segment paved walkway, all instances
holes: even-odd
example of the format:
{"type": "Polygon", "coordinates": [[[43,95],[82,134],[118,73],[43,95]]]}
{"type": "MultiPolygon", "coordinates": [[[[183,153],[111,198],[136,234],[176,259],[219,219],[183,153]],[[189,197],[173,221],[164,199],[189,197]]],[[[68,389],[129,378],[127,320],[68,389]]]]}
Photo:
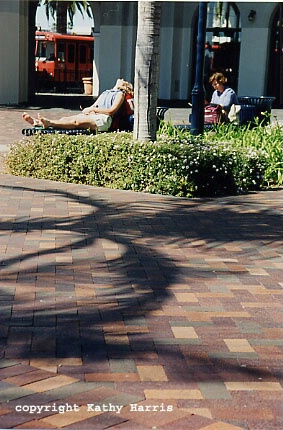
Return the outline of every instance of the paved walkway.
{"type": "MultiPolygon", "coordinates": [[[[0,422],[3,429],[150,430],[282,430],[282,228],[282,190],[272,191],[215,199],[184,199],[16,177],[2,174],[0,178],[1,231],[0,324],[0,422]]],[[[9,109],[0,113],[10,119],[13,115],[9,109]]],[[[5,128],[8,145],[10,134],[8,124],[5,128]]],[[[20,123],[11,123],[11,131],[20,123]]]]}
{"type": "MultiPolygon", "coordinates": [[[[8,107],[0,106],[0,122],[3,128],[0,138],[0,155],[7,152],[11,144],[18,141],[23,138],[21,131],[23,127],[28,127],[27,123],[22,120],[22,113],[26,111],[36,117],[39,111],[43,116],[47,116],[53,118],[57,118],[60,116],[68,115],[79,112],[79,105],[77,109],[55,108],[54,107],[48,108],[41,108],[40,106],[18,107],[8,107]]],[[[171,108],[166,112],[165,117],[168,120],[173,124],[177,124],[188,123],[188,119],[191,109],[181,108],[171,108]]],[[[283,122],[283,109],[274,109],[272,112],[272,121],[278,120],[283,122]]]]}

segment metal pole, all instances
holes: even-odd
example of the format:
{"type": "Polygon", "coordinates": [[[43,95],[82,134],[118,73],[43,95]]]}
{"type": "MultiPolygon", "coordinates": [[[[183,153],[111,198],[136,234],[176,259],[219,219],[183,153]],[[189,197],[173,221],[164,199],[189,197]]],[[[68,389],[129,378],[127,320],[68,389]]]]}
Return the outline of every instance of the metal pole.
{"type": "Polygon", "coordinates": [[[200,2],[199,5],[198,31],[197,38],[197,47],[196,68],[196,72],[195,83],[192,92],[192,103],[191,126],[191,135],[197,135],[202,134],[204,129],[204,116],[205,96],[204,81],[203,77],[204,73],[204,64],[205,42],[206,30],[207,8],[207,2],[200,2]]]}

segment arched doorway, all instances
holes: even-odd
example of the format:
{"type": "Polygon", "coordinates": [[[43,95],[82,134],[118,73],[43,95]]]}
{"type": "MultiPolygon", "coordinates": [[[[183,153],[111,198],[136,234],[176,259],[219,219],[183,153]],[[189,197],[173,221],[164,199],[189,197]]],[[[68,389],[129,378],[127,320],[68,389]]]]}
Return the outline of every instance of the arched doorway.
{"type": "MultiPolygon", "coordinates": [[[[240,14],[236,5],[231,2],[208,2],[207,7],[206,40],[205,53],[204,82],[206,93],[206,99],[210,101],[212,90],[208,81],[212,73],[217,71],[224,73],[228,80],[230,86],[236,91],[238,86],[239,61],[240,53],[241,29],[240,14]]],[[[194,84],[197,35],[198,15],[194,22],[193,51],[193,77],[192,81],[194,84]]]]}
{"type": "Polygon", "coordinates": [[[283,107],[283,81],[282,83],[283,75],[283,5],[281,2],[277,7],[274,14],[271,25],[271,29],[269,53],[269,66],[268,70],[267,91],[268,96],[272,96],[276,97],[274,104],[274,106],[279,107],[283,107]]]}

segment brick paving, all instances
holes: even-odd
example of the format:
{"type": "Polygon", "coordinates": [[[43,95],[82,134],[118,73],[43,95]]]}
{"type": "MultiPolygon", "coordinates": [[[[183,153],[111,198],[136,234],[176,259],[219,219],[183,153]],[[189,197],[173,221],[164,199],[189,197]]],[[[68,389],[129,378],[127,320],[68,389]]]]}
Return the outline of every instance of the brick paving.
{"type": "Polygon", "coordinates": [[[39,112],[44,116],[55,118],[59,116],[70,115],[79,112],[79,106],[77,110],[73,109],[46,107],[41,108],[40,106],[0,106],[0,118],[2,126],[0,140],[0,157],[4,155],[8,152],[10,145],[26,137],[22,136],[22,129],[29,126],[22,118],[23,112],[27,112],[32,116],[36,117],[39,112]]]}
{"type": "MultiPolygon", "coordinates": [[[[0,287],[0,425],[2,429],[151,430],[282,430],[282,287],[282,207],[283,189],[215,199],[184,199],[24,178],[0,173],[1,235],[0,246],[1,264],[0,287]]],[[[7,109],[2,116],[11,115],[7,109]]],[[[20,124],[15,121],[13,131],[20,124]]]]}

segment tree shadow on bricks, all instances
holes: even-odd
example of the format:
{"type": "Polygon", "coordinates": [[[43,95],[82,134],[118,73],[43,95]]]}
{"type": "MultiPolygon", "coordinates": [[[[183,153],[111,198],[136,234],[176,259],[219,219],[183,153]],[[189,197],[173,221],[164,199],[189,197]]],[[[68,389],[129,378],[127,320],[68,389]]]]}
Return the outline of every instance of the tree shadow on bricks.
{"type": "MultiPolygon", "coordinates": [[[[3,337],[2,358],[38,360],[45,359],[59,363],[63,372],[79,376],[86,372],[111,372],[111,360],[133,358],[164,365],[165,371],[181,383],[196,378],[212,378],[211,368],[217,378],[226,365],[235,372],[246,373],[247,369],[240,366],[241,359],[209,357],[209,350],[214,348],[213,343],[204,345],[205,334],[183,339],[173,333],[176,327],[194,327],[196,334],[202,325],[214,326],[213,318],[205,323],[189,321],[190,311],[199,310],[200,302],[195,293],[210,293],[209,282],[232,283],[261,285],[263,280],[246,270],[258,260],[270,257],[270,265],[278,256],[282,241],[278,236],[283,217],[276,207],[269,210],[252,196],[243,200],[239,198],[190,200],[99,189],[92,187],[67,185],[48,182],[48,188],[33,187],[25,185],[12,188],[27,207],[26,216],[4,221],[1,226],[2,233],[8,235],[7,247],[12,246],[2,263],[1,287],[2,303],[1,325],[8,328],[3,337]],[[188,370],[188,349],[194,360],[203,360],[202,373],[188,370]],[[44,207],[42,202],[34,209],[34,201],[28,202],[29,193],[45,197],[44,207]],[[177,293],[193,293],[183,300],[177,293]]],[[[234,297],[222,302],[216,295],[216,303],[208,302],[212,312],[230,310],[234,306],[242,311],[239,300],[233,304],[234,297]]],[[[236,320],[227,318],[220,324],[219,331],[228,323],[236,337],[242,335],[236,320]]],[[[257,356],[253,356],[255,366],[247,368],[257,376],[271,373],[258,368],[257,356]]],[[[279,272],[272,266],[274,289],[279,279],[279,272]]],[[[262,312],[261,318],[271,325],[270,314],[262,312]]]]}

